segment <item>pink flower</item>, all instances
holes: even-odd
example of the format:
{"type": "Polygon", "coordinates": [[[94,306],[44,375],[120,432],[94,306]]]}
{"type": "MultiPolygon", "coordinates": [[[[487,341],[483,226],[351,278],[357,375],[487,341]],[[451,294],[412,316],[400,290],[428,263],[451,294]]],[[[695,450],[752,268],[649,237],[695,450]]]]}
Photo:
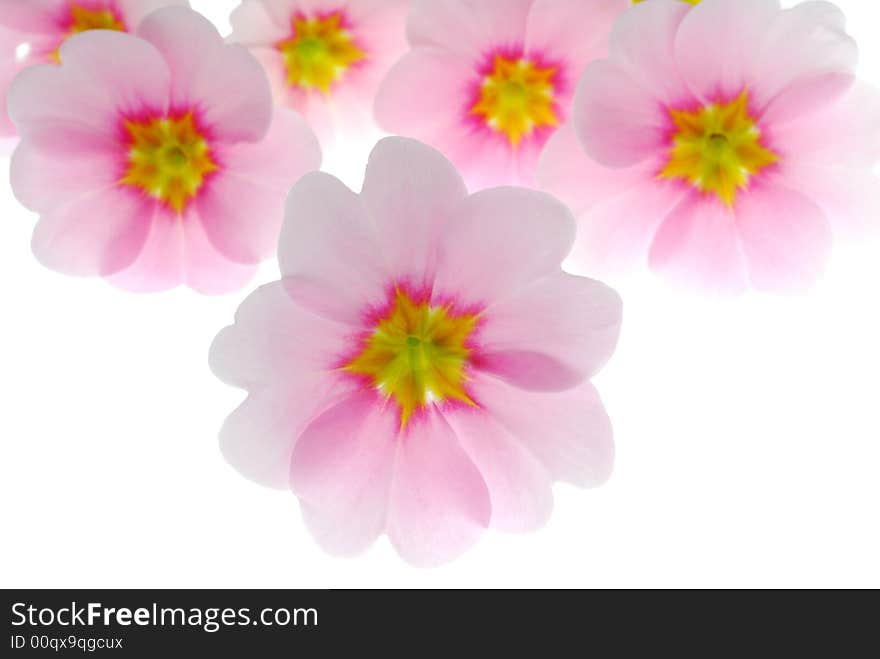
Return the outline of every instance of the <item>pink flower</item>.
{"type": "Polygon", "coordinates": [[[93,29],[105,29],[133,32],[145,16],[159,8],[174,5],[188,5],[187,0],[0,0],[0,137],[15,136],[15,130],[6,113],[6,98],[10,84],[16,75],[27,66],[43,63],[57,63],[59,47],[72,35],[93,29]]]}
{"type": "Polygon", "coordinates": [[[430,147],[405,138],[386,138],[374,149],[360,196],[323,172],[306,175],[292,190],[280,245],[282,280],[259,289],[239,309],[235,325],[221,332],[211,350],[212,369],[226,382],[249,390],[249,399],[227,420],[220,439],[227,460],[246,476],[267,486],[290,487],[300,500],[306,524],[322,547],[335,554],[358,554],[385,532],[402,557],[416,565],[432,565],[451,559],[474,543],[488,524],[510,532],[539,528],[550,515],[554,479],[592,487],[608,478],[613,456],[611,429],[598,395],[588,380],[610,357],[619,333],[622,306],[616,293],[598,282],[565,274],[559,268],[575,237],[571,213],[552,197],[528,189],[499,188],[468,196],[462,179],[449,162],[430,147]]]}
{"type": "Polygon", "coordinates": [[[272,101],[266,78],[255,59],[242,47],[225,45],[211,23],[187,8],[167,8],[154,13],[140,24],[138,36],[98,30],[71,38],[60,48],[61,65],[33,66],[19,75],[10,91],[9,110],[22,138],[11,164],[12,189],[21,202],[41,215],[33,240],[34,253],[47,267],[73,275],[101,275],[120,287],[136,291],[158,291],[185,284],[203,293],[223,293],[241,287],[252,275],[258,262],[273,253],[283,217],[284,197],[295,180],[319,166],[320,152],[315,136],[293,112],[278,112],[272,120],[272,101]]]}
{"type": "Polygon", "coordinates": [[[379,90],[376,103],[376,118],[384,130],[421,139],[444,152],[459,168],[474,188],[513,183],[533,186],[537,159],[548,138],[568,119],[574,84],[589,62],[607,53],[607,34],[614,19],[630,4],[629,0],[416,0],[407,30],[412,50],[395,65],[379,90]]]}
{"type": "Polygon", "coordinates": [[[373,124],[372,103],[379,83],[390,67],[405,50],[405,19],[409,6],[409,0],[244,0],[231,17],[233,28],[232,40],[244,44],[260,60],[269,76],[277,102],[297,110],[310,122],[326,145],[334,142],[340,135],[357,136],[373,124]]]}
{"type": "Polygon", "coordinates": [[[796,291],[808,287],[823,273],[834,235],[860,234],[880,223],[880,187],[871,170],[880,158],[880,95],[853,81],[858,48],[845,31],[845,16],[828,2],[809,2],[782,11],[777,0],[706,0],[692,8],[673,0],[651,0],[628,11],[613,28],[610,57],[589,67],[578,86],[572,125],[556,134],[543,155],[539,177],[544,187],[567,201],[579,218],[578,242],[571,262],[582,272],[607,274],[644,263],[678,285],[734,294],[751,287],[767,291],[796,291]]]}

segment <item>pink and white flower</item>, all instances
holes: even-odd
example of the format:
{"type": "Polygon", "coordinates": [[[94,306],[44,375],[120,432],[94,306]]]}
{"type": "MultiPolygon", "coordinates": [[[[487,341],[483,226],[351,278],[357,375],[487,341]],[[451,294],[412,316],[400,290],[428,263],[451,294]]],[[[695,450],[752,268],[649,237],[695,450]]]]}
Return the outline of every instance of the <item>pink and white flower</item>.
{"type": "Polygon", "coordinates": [[[376,103],[376,119],[385,130],[425,141],[444,152],[458,167],[473,188],[504,184],[534,185],[536,160],[547,140],[568,118],[575,83],[588,63],[607,54],[607,36],[613,20],[630,4],[630,0],[416,0],[407,28],[412,50],[395,65],[380,88],[376,103]]]}
{"type": "Polygon", "coordinates": [[[10,92],[9,112],[22,138],[11,163],[12,188],[19,200],[41,216],[33,237],[33,252],[47,267],[73,275],[107,277],[113,284],[135,291],[160,291],[184,284],[208,294],[232,291],[249,281],[258,263],[273,253],[283,217],[284,198],[299,176],[320,166],[320,149],[313,133],[299,116],[286,110],[275,113],[267,81],[257,61],[241,46],[227,46],[207,19],[186,8],[164,8],[142,21],[136,36],[98,29],[69,39],[59,50],[61,65],[34,66],[19,74],[10,92]]]}
{"type": "Polygon", "coordinates": [[[675,0],[652,0],[630,9],[614,27],[609,58],[589,66],[578,87],[572,124],[554,137],[543,156],[539,177],[544,188],[566,200],[579,218],[578,243],[571,262],[580,272],[606,275],[647,262],[654,271],[682,286],[733,294],[749,289],[786,292],[807,289],[824,271],[834,236],[863,235],[880,225],[880,186],[872,170],[880,158],[880,95],[855,80],[858,47],[845,31],[845,16],[827,2],[807,2],[783,11],[777,0],[705,0],[693,8],[675,0]]]}
{"type": "Polygon", "coordinates": [[[73,35],[92,29],[104,29],[133,32],[145,16],[162,7],[176,5],[188,5],[187,0],[0,0],[0,137],[15,136],[15,130],[6,112],[6,99],[9,87],[16,74],[28,66],[45,63],[57,63],[59,50],[62,44],[73,35]]]}
{"type": "Polygon", "coordinates": [[[405,22],[410,0],[244,0],[231,16],[233,31],[231,39],[248,47],[263,65],[269,77],[277,102],[300,112],[316,130],[325,146],[332,144],[340,137],[358,136],[373,125],[372,105],[378,85],[390,67],[406,49],[405,22]]]}
{"type": "Polygon", "coordinates": [[[574,239],[574,220],[565,206],[541,192],[518,188],[489,189],[470,196],[453,165],[432,148],[405,138],[386,138],[374,149],[360,196],[326,173],[311,173],[298,182],[290,195],[279,255],[283,279],[258,290],[240,307],[235,324],[220,333],[211,350],[212,368],[222,380],[249,391],[249,398],[227,421],[220,436],[224,455],[242,474],[262,484],[291,489],[299,497],[306,524],[322,547],[335,554],[356,555],[385,532],[402,557],[419,566],[450,560],[473,544],[488,525],[511,532],[539,528],[550,515],[554,479],[594,487],[609,477],[613,455],[611,427],[590,379],[610,357],[619,333],[622,306],[616,293],[599,282],[562,273],[560,266],[574,239]]]}

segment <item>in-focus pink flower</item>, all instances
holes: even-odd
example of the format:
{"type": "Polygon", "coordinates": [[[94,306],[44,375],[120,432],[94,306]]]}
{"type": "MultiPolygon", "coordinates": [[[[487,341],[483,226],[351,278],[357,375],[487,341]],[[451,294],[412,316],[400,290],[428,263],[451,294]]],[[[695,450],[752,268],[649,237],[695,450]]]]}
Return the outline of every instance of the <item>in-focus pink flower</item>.
{"type": "Polygon", "coordinates": [[[685,287],[731,294],[746,290],[795,291],[809,287],[824,270],[834,235],[860,235],[880,225],[880,186],[871,171],[880,158],[880,95],[854,80],[858,48],[845,31],[845,16],[829,2],[807,2],[782,11],[777,0],[706,0],[692,8],[675,0],[652,0],[630,9],[614,26],[609,59],[592,64],[579,83],[572,124],[556,134],[543,155],[539,175],[542,186],[568,202],[579,219],[578,241],[571,263],[579,272],[606,275],[647,262],[654,271],[685,287]]]}
{"type": "Polygon", "coordinates": [[[534,185],[536,159],[551,134],[568,118],[575,83],[589,62],[606,54],[608,33],[613,20],[630,4],[630,0],[416,0],[407,28],[412,50],[395,65],[381,86],[376,101],[376,120],[387,131],[420,139],[443,151],[457,166],[474,188],[503,184],[534,185]]]}
{"type": "Polygon", "coordinates": [[[6,112],[6,98],[9,87],[15,76],[27,66],[44,63],[57,63],[60,46],[71,36],[91,29],[104,29],[133,32],[145,16],[159,8],[175,5],[188,5],[187,0],[0,0],[0,137],[15,136],[15,130],[6,112]]]}
{"type": "Polygon", "coordinates": [[[320,150],[314,135],[299,115],[287,110],[274,114],[267,80],[258,63],[243,47],[226,45],[209,21],[187,8],[169,8],[153,13],[141,23],[137,36],[107,31],[91,31],[68,40],[60,49],[61,65],[34,66],[19,74],[10,91],[9,110],[22,138],[11,163],[12,188],[21,202],[41,215],[33,240],[34,254],[48,267],[71,275],[99,275],[124,288],[136,291],[158,291],[185,284],[205,294],[236,290],[252,276],[258,262],[274,253],[281,224],[286,193],[299,176],[320,166],[320,150]]]}
{"type": "Polygon", "coordinates": [[[488,524],[510,532],[540,527],[550,514],[554,479],[592,487],[608,477],[614,456],[610,424],[589,378],[605,363],[617,343],[622,306],[616,293],[597,281],[564,274],[559,266],[574,240],[574,219],[563,205],[541,192],[516,188],[491,189],[470,196],[453,165],[432,148],[406,138],[386,138],[374,149],[360,196],[323,172],[306,175],[292,190],[280,245],[282,280],[259,289],[239,309],[235,325],[221,332],[211,350],[212,367],[221,379],[250,391],[248,400],[226,421],[220,441],[227,460],[245,475],[268,486],[290,487],[299,498],[307,526],[324,549],[342,555],[359,553],[385,532],[402,557],[417,565],[432,565],[451,559],[474,543],[488,524]]]}
{"type": "Polygon", "coordinates": [[[379,83],[390,67],[406,50],[405,22],[410,0],[244,0],[231,16],[233,31],[231,39],[248,47],[261,62],[269,76],[277,102],[299,111],[316,130],[326,146],[341,136],[357,135],[373,124],[372,104],[379,83]]]}

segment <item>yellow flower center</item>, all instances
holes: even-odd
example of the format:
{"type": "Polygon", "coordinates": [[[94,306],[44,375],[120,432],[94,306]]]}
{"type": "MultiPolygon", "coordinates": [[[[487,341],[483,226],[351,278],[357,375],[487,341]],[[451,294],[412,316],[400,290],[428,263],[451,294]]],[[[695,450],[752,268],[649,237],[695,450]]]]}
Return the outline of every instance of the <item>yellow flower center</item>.
{"type": "Polygon", "coordinates": [[[397,289],[390,310],[377,323],[374,331],[365,341],[362,351],[343,367],[344,371],[364,377],[390,400],[396,401],[400,408],[401,427],[405,427],[415,412],[431,403],[446,401],[457,401],[475,407],[464,387],[467,377],[465,371],[471,352],[467,342],[478,322],[478,315],[455,313],[449,306],[432,306],[428,301],[416,302],[404,291],[397,289]]]}
{"type": "Polygon", "coordinates": [[[192,112],[174,117],[162,117],[145,120],[128,120],[124,123],[129,145],[126,175],[119,181],[124,185],[131,186],[158,200],[179,214],[197,194],[209,174],[217,170],[218,166],[213,160],[208,142],[198,128],[192,112]]]}
{"type": "Polygon", "coordinates": [[[293,19],[293,36],[275,45],[283,55],[287,71],[287,82],[292,86],[318,90],[328,94],[332,86],[356,63],[366,59],[366,53],[358,47],[349,31],[345,29],[342,14],[338,12],[322,18],[318,17],[307,18],[299,16],[293,19]]]}
{"type": "Polygon", "coordinates": [[[50,54],[50,58],[57,63],[61,63],[59,53],[61,45],[69,38],[77,34],[91,30],[100,29],[126,32],[126,27],[124,21],[112,8],[88,8],[77,4],[73,4],[69,7],[67,19],[65,23],[66,33],[58,47],[50,54]]]}
{"type": "Polygon", "coordinates": [[[556,111],[554,81],[557,71],[555,67],[541,66],[525,58],[511,58],[495,55],[492,70],[483,78],[478,99],[471,109],[471,114],[477,116],[491,129],[505,136],[513,147],[517,147],[524,137],[531,135],[536,129],[558,126],[559,122],[556,111]]]}
{"type": "Polygon", "coordinates": [[[695,111],[669,110],[676,129],[668,162],[659,175],[664,178],[684,180],[703,192],[716,194],[725,205],[733,206],[739,191],[746,188],[751,178],[778,161],[778,156],[761,144],[761,134],[755,121],[749,114],[747,92],[743,92],[739,97],[729,103],[708,105],[695,111]]]}

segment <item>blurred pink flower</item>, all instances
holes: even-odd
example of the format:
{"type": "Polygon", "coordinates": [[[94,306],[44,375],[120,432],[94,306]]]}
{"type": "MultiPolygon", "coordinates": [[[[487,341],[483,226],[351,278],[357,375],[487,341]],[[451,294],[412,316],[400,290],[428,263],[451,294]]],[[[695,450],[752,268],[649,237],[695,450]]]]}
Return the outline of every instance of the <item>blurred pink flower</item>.
{"type": "Polygon", "coordinates": [[[19,74],[10,91],[9,110],[22,138],[11,162],[11,183],[18,200],[41,215],[33,237],[33,252],[47,267],[73,275],[102,275],[118,286],[135,291],[158,291],[184,284],[208,294],[227,292],[246,284],[259,261],[271,255],[276,246],[287,190],[301,175],[320,166],[320,151],[316,138],[300,117],[289,111],[278,111],[273,121],[271,95],[261,67],[244,48],[226,45],[209,21],[187,8],[167,8],[154,13],[141,23],[137,36],[108,31],[92,31],[69,39],[60,49],[61,65],[36,65],[19,74]]]}
{"type": "Polygon", "coordinates": [[[630,0],[416,0],[408,25],[411,50],[395,65],[379,89],[376,104],[377,121],[387,131],[420,139],[443,151],[458,166],[473,189],[503,184],[534,185],[536,161],[549,136],[568,118],[574,85],[588,63],[607,54],[607,36],[613,21],[630,4],[630,0]]]}
{"type": "Polygon", "coordinates": [[[855,81],[857,46],[845,31],[845,18],[834,5],[811,1],[783,11],[776,0],[706,0],[692,8],[674,0],[651,0],[628,11],[613,28],[610,57],[589,67],[578,86],[572,124],[556,134],[543,155],[538,175],[543,187],[566,200],[579,218],[578,240],[571,263],[580,272],[605,275],[647,262],[654,271],[682,286],[718,293],[737,293],[749,289],[786,292],[807,289],[823,273],[834,235],[861,235],[880,226],[880,187],[871,170],[880,158],[880,95],[855,81]]]}
{"type": "Polygon", "coordinates": [[[590,379],[612,354],[619,332],[622,305],[616,293],[599,282],[564,274],[559,266],[574,240],[574,222],[568,209],[542,192],[504,187],[468,196],[462,179],[445,157],[421,143],[403,138],[386,138],[374,149],[360,196],[329,175],[314,172],[297,183],[290,196],[279,256],[284,279],[259,289],[240,308],[234,325],[221,332],[210,351],[213,370],[222,380],[250,391],[248,400],[226,421],[220,439],[227,460],[246,476],[268,486],[289,487],[299,497],[306,524],[325,550],[345,556],[363,551],[383,532],[408,562],[431,566],[451,559],[471,546],[489,523],[505,531],[524,531],[540,527],[550,515],[554,479],[594,487],[609,477],[613,456],[611,427],[590,379]]]}
{"type": "Polygon", "coordinates": [[[145,16],[159,8],[175,5],[188,5],[187,0],[0,0],[0,137],[15,136],[15,130],[6,112],[6,98],[10,84],[16,75],[27,66],[49,62],[57,63],[59,47],[71,36],[92,29],[105,29],[133,32],[145,16]]]}
{"type": "Polygon", "coordinates": [[[232,14],[233,33],[230,39],[248,47],[261,62],[269,77],[277,102],[300,112],[318,133],[326,147],[340,136],[357,136],[373,125],[372,104],[379,83],[390,67],[406,49],[405,22],[410,0],[245,0],[232,14]]]}

